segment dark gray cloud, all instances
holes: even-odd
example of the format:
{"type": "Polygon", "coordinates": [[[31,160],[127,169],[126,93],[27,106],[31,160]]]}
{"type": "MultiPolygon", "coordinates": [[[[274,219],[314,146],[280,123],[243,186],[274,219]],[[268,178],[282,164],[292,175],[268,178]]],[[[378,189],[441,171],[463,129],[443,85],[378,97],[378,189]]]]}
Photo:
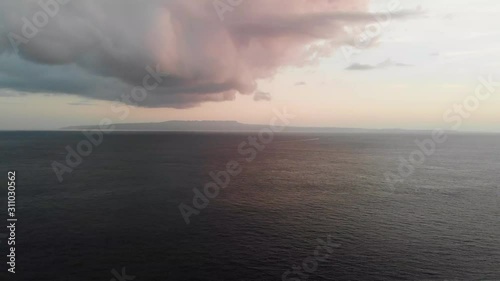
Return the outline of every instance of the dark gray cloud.
{"type": "MultiPolygon", "coordinates": [[[[70,94],[101,100],[122,100],[126,103],[149,107],[171,107],[182,108],[194,106],[206,101],[222,101],[234,99],[237,93],[250,94],[257,92],[257,80],[272,77],[280,67],[293,65],[306,65],[312,57],[317,58],[329,54],[325,49],[333,50],[348,39],[342,27],[373,21],[373,15],[368,13],[368,0],[249,0],[224,12],[223,21],[211,0],[188,1],[184,0],[153,0],[147,1],[125,0],[66,0],[25,0],[21,1],[1,1],[0,6],[0,88],[32,93],[70,94]],[[145,77],[152,73],[146,70],[147,65],[169,75],[150,81],[146,97],[138,102],[123,100],[122,95],[131,93],[136,86],[143,86],[145,77]],[[309,47],[319,40],[331,42],[315,48],[309,47]]],[[[394,17],[407,16],[402,13],[394,17]]]]}
{"type": "Polygon", "coordinates": [[[259,91],[254,94],[254,100],[257,101],[271,101],[272,99],[272,97],[270,93],[268,93],[259,91]]]}

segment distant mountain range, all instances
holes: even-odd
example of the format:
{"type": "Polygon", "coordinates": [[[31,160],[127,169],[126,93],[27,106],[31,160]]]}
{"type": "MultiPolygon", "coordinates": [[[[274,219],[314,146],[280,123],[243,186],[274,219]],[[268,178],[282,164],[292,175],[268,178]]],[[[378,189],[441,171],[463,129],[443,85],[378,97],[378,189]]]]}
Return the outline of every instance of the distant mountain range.
{"type": "MultiPolygon", "coordinates": [[[[139,123],[117,124],[112,125],[115,131],[168,131],[191,132],[255,132],[265,128],[269,128],[271,126],[267,125],[244,124],[236,121],[165,121],[167,122],[151,123],[139,123]]],[[[395,129],[385,129],[381,130],[371,129],[345,128],[321,127],[301,127],[289,126],[283,131],[290,132],[364,132],[399,132],[405,130],[395,129]]],[[[99,126],[73,126],[61,128],[63,130],[86,130],[99,129],[99,126]]]]}

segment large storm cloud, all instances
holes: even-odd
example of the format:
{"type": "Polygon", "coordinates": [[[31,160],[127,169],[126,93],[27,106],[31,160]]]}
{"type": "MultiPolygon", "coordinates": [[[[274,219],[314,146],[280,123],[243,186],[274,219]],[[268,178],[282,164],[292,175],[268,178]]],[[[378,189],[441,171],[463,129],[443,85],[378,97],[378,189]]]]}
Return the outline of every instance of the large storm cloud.
{"type": "Polygon", "coordinates": [[[374,19],[368,11],[368,0],[152,0],[148,1],[128,0],[24,0],[20,1],[1,1],[0,6],[0,88],[36,93],[50,93],[73,94],[104,100],[115,100],[135,86],[142,85],[145,76],[152,71],[160,71],[162,77],[159,84],[148,91],[147,97],[138,104],[147,107],[185,107],[194,106],[205,101],[220,101],[233,99],[237,93],[250,94],[257,92],[257,80],[274,76],[278,69],[288,66],[302,66],[321,56],[325,56],[349,40],[344,31],[345,26],[360,24],[374,19]]]}

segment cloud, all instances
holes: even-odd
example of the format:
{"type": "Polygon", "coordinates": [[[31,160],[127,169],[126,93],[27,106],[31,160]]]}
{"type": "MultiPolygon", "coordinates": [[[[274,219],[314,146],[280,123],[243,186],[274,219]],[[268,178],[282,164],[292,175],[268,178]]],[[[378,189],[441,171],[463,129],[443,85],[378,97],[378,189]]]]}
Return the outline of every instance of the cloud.
{"type": "Polygon", "coordinates": [[[15,97],[26,96],[26,94],[24,93],[11,90],[7,89],[8,90],[0,90],[0,98],[4,97],[8,98],[9,97],[15,97]]]}
{"type": "Polygon", "coordinates": [[[257,83],[259,79],[271,78],[279,69],[288,66],[303,66],[323,56],[327,56],[349,39],[343,30],[346,25],[358,25],[373,21],[373,15],[367,12],[369,0],[248,0],[226,12],[222,21],[211,0],[188,1],[184,0],[153,0],[147,1],[125,0],[99,0],[71,1],[63,5],[63,0],[0,1],[0,88],[32,93],[72,94],[100,100],[115,100],[142,84],[148,73],[146,66],[157,67],[170,75],[149,91],[146,99],[138,103],[142,107],[171,107],[182,108],[194,106],[207,101],[222,101],[234,99],[236,94],[251,94],[257,91],[257,83]]]}
{"type": "Polygon", "coordinates": [[[79,106],[90,106],[95,105],[97,104],[88,100],[83,100],[81,101],[68,103],[68,105],[79,106]]]}
{"type": "Polygon", "coordinates": [[[306,82],[300,81],[302,82],[299,82],[295,83],[295,86],[302,86],[306,85],[306,82]]]}
{"type": "Polygon", "coordinates": [[[413,66],[409,64],[399,63],[393,62],[393,61],[389,59],[387,60],[382,62],[378,64],[372,65],[368,64],[354,63],[347,67],[346,70],[351,70],[355,71],[364,70],[370,70],[386,68],[391,67],[406,67],[413,66]]]}
{"type": "Polygon", "coordinates": [[[377,66],[357,63],[354,63],[352,64],[346,68],[344,69],[349,70],[369,70],[377,68],[377,66]]]}
{"type": "Polygon", "coordinates": [[[271,94],[269,93],[259,91],[254,94],[254,101],[271,101],[272,99],[271,94]]]}

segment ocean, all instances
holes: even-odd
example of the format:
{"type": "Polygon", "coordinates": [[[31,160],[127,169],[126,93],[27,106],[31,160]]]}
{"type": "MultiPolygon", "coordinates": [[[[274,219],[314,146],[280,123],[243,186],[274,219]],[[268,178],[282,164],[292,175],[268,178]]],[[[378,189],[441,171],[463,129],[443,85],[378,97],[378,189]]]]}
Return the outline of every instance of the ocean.
{"type": "Polygon", "coordinates": [[[266,143],[251,147],[248,137],[253,133],[109,133],[73,169],[66,164],[67,146],[75,148],[86,137],[80,132],[0,132],[0,170],[4,176],[0,212],[1,218],[7,226],[7,171],[16,170],[16,275],[7,272],[7,240],[1,239],[0,280],[46,281],[99,281],[221,280],[263,281],[273,280],[500,280],[500,135],[474,134],[452,134],[443,144],[437,144],[430,155],[415,153],[419,148],[414,141],[430,139],[427,133],[388,133],[278,134],[266,143]],[[196,193],[227,174],[229,164],[235,171],[224,188],[213,188],[210,198],[196,193]],[[61,183],[53,169],[54,161],[68,168],[61,183]],[[407,160],[412,155],[425,155],[423,163],[409,167],[407,160]],[[387,173],[399,176],[398,182],[388,183],[387,173]],[[181,203],[189,211],[188,224],[180,209],[181,203]]]}

